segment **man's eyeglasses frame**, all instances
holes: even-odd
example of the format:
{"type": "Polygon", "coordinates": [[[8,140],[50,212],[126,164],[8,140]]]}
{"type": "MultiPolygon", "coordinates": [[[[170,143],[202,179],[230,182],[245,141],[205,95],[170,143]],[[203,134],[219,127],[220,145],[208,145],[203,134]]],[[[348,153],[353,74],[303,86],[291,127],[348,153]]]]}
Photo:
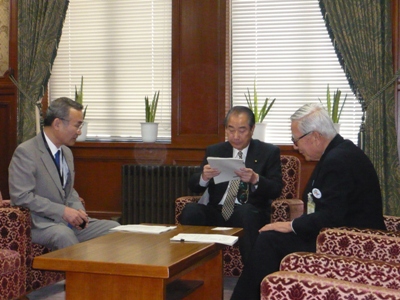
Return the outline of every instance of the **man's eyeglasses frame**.
{"type": "MultiPolygon", "coordinates": [[[[76,129],[77,131],[81,131],[85,123],[84,120],[79,126],[73,125],[76,129]]],[[[69,124],[70,120],[62,118],[58,118],[61,119],[63,121],[68,122],[69,124]]]]}
{"type": "Polygon", "coordinates": [[[298,146],[298,144],[299,140],[300,140],[308,135],[314,131],[310,131],[304,134],[298,138],[296,140],[292,135],[291,139],[294,145],[297,146],[298,146]]]}

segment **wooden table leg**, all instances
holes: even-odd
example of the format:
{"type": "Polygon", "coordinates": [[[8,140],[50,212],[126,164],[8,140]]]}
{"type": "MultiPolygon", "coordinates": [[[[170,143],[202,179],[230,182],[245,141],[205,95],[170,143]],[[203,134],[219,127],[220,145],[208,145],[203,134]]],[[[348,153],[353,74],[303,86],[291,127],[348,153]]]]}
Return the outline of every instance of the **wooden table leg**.
{"type": "Polygon", "coordinates": [[[196,280],[203,280],[204,285],[184,299],[192,300],[203,299],[223,299],[223,267],[222,250],[220,250],[216,256],[202,265],[181,277],[181,279],[196,280]]]}

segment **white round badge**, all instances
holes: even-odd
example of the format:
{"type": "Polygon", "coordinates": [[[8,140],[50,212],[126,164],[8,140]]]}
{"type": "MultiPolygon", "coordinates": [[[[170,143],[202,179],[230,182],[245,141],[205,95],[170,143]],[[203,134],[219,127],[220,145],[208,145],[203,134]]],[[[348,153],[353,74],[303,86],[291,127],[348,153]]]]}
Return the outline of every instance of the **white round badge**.
{"type": "Polygon", "coordinates": [[[319,189],[315,188],[312,190],[312,192],[313,196],[318,199],[320,199],[322,195],[322,194],[319,189]]]}

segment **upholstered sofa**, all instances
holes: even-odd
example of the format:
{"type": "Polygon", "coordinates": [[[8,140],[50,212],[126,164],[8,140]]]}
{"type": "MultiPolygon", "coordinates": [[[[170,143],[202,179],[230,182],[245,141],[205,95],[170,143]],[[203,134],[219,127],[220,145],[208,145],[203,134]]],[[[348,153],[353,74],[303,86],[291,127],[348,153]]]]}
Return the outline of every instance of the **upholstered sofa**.
{"type": "MultiPolygon", "coordinates": [[[[273,201],[271,208],[271,222],[284,221],[289,221],[303,214],[304,209],[304,205],[303,201],[299,199],[299,191],[301,168],[300,160],[297,157],[289,155],[281,155],[282,176],[283,182],[283,188],[280,197],[273,201]]],[[[238,246],[234,245],[235,246],[227,246],[223,248],[224,270],[224,276],[240,276],[243,266],[238,246]]],[[[183,196],[175,200],[175,221],[177,225],[179,223],[178,218],[186,204],[190,202],[197,202],[200,198],[200,196],[183,196]]]]}
{"type": "Polygon", "coordinates": [[[276,299],[280,297],[291,299],[288,295],[292,293],[301,293],[304,298],[317,299],[321,298],[340,299],[345,296],[350,298],[349,293],[356,299],[400,299],[397,295],[400,289],[400,230],[400,217],[385,216],[386,231],[367,229],[345,228],[347,227],[322,229],[317,239],[317,253],[298,252],[287,255],[281,262],[280,271],[267,276],[261,284],[262,299],[276,299]],[[298,273],[295,277],[292,273],[298,273]],[[315,289],[318,285],[321,288],[315,289]]]}
{"type": "MultiPolygon", "coordinates": [[[[29,210],[21,207],[11,207],[8,201],[3,201],[2,207],[0,207],[0,249],[7,249],[11,250],[17,254],[19,260],[18,276],[14,275],[10,275],[14,285],[18,291],[18,295],[23,295],[40,288],[64,279],[64,273],[32,269],[33,258],[51,251],[40,245],[32,243],[31,238],[31,220],[29,210]]],[[[0,290],[11,289],[11,285],[7,283],[7,279],[2,275],[1,279],[0,290]]],[[[14,295],[10,299],[18,298],[14,295]]],[[[14,264],[18,264],[16,260],[14,264]]]]}
{"type": "Polygon", "coordinates": [[[400,299],[400,291],[386,288],[359,283],[351,283],[347,281],[320,277],[313,275],[284,271],[280,271],[269,275],[263,280],[261,287],[261,300],[272,300],[309,299],[328,299],[332,300],[347,299],[380,300],[378,299],[392,300],[396,300],[400,299]]]}
{"type": "Polygon", "coordinates": [[[26,293],[26,261],[25,248],[27,242],[25,238],[25,228],[19,221],[24,218],[23,212],[13,209],[0,207],[0,277],[0,299],[15,299],[26,293]]]}

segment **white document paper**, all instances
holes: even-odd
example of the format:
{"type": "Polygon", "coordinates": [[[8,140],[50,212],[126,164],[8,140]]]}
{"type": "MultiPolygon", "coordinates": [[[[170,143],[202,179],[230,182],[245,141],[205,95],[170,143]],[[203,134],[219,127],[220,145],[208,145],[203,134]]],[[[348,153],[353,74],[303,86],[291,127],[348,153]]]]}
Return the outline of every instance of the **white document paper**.
{"type": "Polygon", "coordinates": [[[237,242],[238,238],[238,237],[234,236],[215,234],[185,234],[181,233],[171,238],[170,240],[176,242],[189,242],[210,243],[217,243],[231,246],[233,245],[237,242]]]}
{"type": "Polygon", "coordinates": [[[233,228],[231,227],[214,227],[216,228],[212,228],[212,230],[219,231],[231,230],[233,228]]]}
{"type": "Polygon", "coordinates": [[[239,175],[238,177],[234,172],[240,170],[240,168],[244,168],[245,164],[243,160],[239,158],[228,158],[212,157],[208,157],[207,160],[209,164],[212,168],[218,169],[221,173],[218,176],[214,177],[214,182],[217,184],[222,182],[229,181],[235,179],[239,179],[239,175]]]}
{"type": "Polygon", "coordinates": [[[109,230],[112,231],[118,231],[137,232],[141,233],[158,234],[175,229],[177,227],[175,226],[163,226],[147,225],[143,225],[136,224],[132,225],[120,225],[109,230]]]}

